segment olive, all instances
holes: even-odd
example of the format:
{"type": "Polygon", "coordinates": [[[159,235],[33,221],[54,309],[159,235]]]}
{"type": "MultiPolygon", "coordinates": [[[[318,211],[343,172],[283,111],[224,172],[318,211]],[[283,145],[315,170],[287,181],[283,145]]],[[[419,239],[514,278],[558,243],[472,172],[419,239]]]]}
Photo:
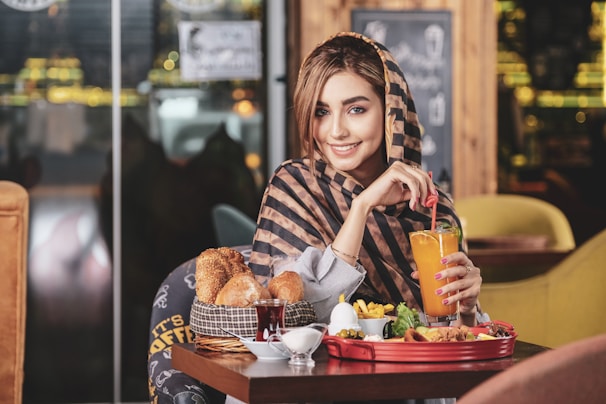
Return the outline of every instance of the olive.
{"type": "Polygon", "coordinates": [[[384,326],[383,331],[383,338],[386,339],[392,338],[396,335],[395,334],[393,330],[393,325],[394,321],[393,320],[389,320],[384,326]]]}
{"type": "Polygon", "coordinates": [[[336,336],[344,338],[348,338],[348,334],[349,334],[347,329],[343,329],[339,331],[338,331],[336,335],[336,336]]]}
{"type": "Polygon", "coordinates": [[[365,335],[363,331],[359,330],[360,331],[357,331],[353,329],[342,329],[336,333],[336,336],[343,338],[354,339],[363,339],[365,335]]]}

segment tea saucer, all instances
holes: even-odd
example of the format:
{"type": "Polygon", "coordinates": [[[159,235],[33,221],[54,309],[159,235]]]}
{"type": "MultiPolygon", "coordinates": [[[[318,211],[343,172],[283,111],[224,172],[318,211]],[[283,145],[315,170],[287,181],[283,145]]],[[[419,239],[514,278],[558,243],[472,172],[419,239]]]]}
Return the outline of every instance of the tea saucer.
{"type": "MultiPolygon", "coordinates": [[[[260,360],[282,360],[290,358],[287,353],[281,353],[270,347],[267,341],[258,341],[241,339],[240,341],[260,360]]],[[[277,341],[272,343],[282,349],[282,343],[277,341]]]]}

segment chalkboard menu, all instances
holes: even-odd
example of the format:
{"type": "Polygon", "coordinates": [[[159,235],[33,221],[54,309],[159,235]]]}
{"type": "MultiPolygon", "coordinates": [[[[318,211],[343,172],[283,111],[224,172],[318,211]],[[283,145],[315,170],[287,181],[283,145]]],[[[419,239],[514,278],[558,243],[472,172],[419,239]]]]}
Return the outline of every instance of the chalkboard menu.
{"type": "Polygon", "coordinates": [[[372,38],[385,45],[395,57],[403,71],[411,89],[422,128],[423,169],[433,172],[436,180],[446,172],[450,178],[452,171],[452,56],[451,31],[451,13],[447,11],[393,11],[360,9],[352,11],[352,30],[372,38]]]}

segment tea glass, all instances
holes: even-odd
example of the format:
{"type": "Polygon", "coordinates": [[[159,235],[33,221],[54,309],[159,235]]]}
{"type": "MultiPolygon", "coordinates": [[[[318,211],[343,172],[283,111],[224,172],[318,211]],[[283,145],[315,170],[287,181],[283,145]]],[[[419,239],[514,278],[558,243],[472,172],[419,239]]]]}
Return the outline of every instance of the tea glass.
{"type": "Polygon", "coordinates": [[[281,328],[285,327],[285,311],[287,300],[283,299],[260,299],[253,302],[256,309],[257,323],[256,341],[266,341],[268,337],[277,332],[281,328]]]}
{"type": "Polygon", "coordinates": [[[458,319],[458,302],[445,305],[442,302],[444,298],[453,294],[437,295],[436,290],[455,280],[450,278],[435,280],[436,273],[452,265],[453,264],[441,264],[441,258],[459,250],[459,233],[457,228],[436,228],[435,231],[427,230],[413,232],[409,234],[411,248],[418,272],[424,311],[429,324],[437,324],[452,321],[458,319]]]}
{"type": "Polygon", "coordinates": [[[267,340],[271,348],[290,355],[289,365],[304,366],[311,367],[315,366],[315,362],[312,358],[312,354],[316,351],[328,329],[328,325],[323,323],[313,323],[306,326],[298,327],[289,327],[279,328],[276,334],[271,335],[267,340]],[[278,345],[279,340],[283,345],[278,345]]]}

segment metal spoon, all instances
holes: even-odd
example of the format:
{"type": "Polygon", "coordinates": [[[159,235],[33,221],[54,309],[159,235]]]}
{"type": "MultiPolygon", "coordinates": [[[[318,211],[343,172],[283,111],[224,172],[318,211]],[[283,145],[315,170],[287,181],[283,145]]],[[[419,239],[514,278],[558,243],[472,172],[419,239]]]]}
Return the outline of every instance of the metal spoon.
{"type": "Polygon", "coordinates": [[[247,337],[241,336],[235,333],[230,331],[223,328],[219,328],[224,332],[227,333],[235,337],[241,339],[239,340],[253,341],[253,338],[251,337],[247,337]]]}

